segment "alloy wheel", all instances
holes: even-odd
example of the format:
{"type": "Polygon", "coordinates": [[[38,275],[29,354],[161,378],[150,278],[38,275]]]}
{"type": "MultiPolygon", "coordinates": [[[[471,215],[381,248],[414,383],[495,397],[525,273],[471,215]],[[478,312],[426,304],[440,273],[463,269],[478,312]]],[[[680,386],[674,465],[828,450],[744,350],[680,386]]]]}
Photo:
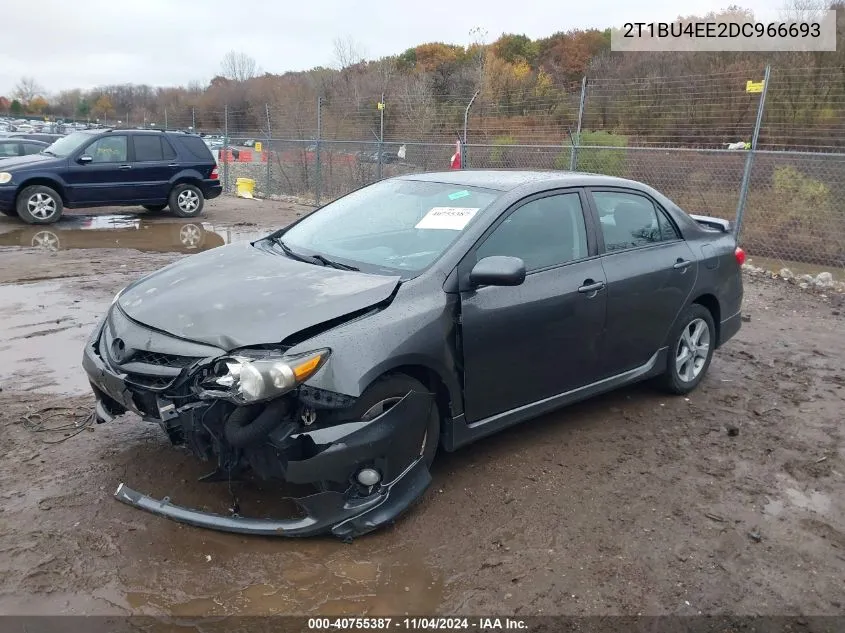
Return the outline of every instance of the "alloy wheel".
{"type": "Polygon", "coordinates": [[[696,318],[685,327],[678,342],[675,354],[675,366],[678,377],[685,382],[691,382],[697,378],[703,369],[709,355],[711,338],[710,329],[706,321],[701,318],[696,318]]]}
{"type": "Polygon", "coordinates": [[[192,212],[196,210],[199,204],[199,196],[192,189],[187,189],[181,192],[180,192],[177,198],[177,203],[180,209],[185,212],[192,212]]]}
{"type": "Polygon", "coordinates": [[[27,209],[32,216],[40,220],[46,220],[53,216],[57,210],[56,200],[50,195],[43,193],[34,193],[27,201],[27,209]]]}

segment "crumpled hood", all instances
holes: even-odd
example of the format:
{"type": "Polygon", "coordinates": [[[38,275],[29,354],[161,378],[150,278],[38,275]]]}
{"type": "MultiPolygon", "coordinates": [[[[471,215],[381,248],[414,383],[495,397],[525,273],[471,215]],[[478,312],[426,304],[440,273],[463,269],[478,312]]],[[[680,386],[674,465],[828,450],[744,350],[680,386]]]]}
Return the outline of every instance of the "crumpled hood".
{"type": "Polygon", "coordinates": [[[280,254],[271,253],[245,243],[220,247],[192,256],[168,266],[128,286],[117,302],[127,315],[138,322],[182,338],[213,345],[228,351],[243,346],[279,343],[288,337],[306,328],[364,309],[388,299],[396,288],[400,278],[340,270],[297,261],[280,254]]]}

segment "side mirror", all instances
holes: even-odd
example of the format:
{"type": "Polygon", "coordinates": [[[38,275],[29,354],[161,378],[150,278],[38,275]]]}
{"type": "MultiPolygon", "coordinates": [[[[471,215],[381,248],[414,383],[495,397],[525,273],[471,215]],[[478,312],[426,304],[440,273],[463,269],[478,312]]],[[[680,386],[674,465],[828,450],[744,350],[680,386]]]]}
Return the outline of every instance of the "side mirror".
{"type": "Polygon", "coordinates": [[[84,164],[88,164],[92,162],[93,161],[93,157],[89,155],[81,155],[77,160],[77,162],[84,165],[84,164]]]}
{"type": "Polygon", "coordinates": [[[495,286],[517,286],[523,283],[526,273],[524,261],[519,258],[507,256],[491,256],[478,261],[470,272],[469,279],[472,285],[476,287],[484,285],[495,286]]]}

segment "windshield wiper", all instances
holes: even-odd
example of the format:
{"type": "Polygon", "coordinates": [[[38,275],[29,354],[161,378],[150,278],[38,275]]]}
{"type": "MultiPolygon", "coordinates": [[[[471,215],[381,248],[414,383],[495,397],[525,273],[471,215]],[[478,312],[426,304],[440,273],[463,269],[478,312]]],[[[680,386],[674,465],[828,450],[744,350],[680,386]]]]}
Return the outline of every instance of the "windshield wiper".
{"type": "Polygon", "coordinates": [[[304,262],[314,264],[318,264],[343,270],[356,271],[360,271],[356,267],[331,260],[319,254],[311,255],[300,254],[292,250],[280,237],[275,237],[272,241],[279,245],[286,255],[294,259],[304,262]]]}
{"type": "Polygon", "coordinates": [[[360,271],[356,267],[339,262],[331,260],[319,254],[316,254],[311,257],[316,260],[327,266],[342,270],[355,271],[360,271]]]}
{"type": "Polygon", "coordinates": [[[289,247],[280,237],[273,238],[273,242],[279,245],[286,255],[293,259],[304,262],[309,263],[314,263],[313,259],[297,253],[291,249],[289,247]]]}

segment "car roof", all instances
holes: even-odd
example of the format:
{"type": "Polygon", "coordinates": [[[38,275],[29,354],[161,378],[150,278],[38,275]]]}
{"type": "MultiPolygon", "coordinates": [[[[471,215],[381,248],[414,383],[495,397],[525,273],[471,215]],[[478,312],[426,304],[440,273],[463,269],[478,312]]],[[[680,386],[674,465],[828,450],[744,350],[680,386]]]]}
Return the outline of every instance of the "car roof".
{"type": "Polygon", "coordinates": [[[454,185],[478,187],[501,191],[510,191],[523,186],[544,184],[550,187],[585,186],[618,186],[642,188],[642,183],[612,176],[580,172],[559,171],[497,170],[474,170],[470,169],[405,175],[396,179],[444,183],[454,185]]]}

